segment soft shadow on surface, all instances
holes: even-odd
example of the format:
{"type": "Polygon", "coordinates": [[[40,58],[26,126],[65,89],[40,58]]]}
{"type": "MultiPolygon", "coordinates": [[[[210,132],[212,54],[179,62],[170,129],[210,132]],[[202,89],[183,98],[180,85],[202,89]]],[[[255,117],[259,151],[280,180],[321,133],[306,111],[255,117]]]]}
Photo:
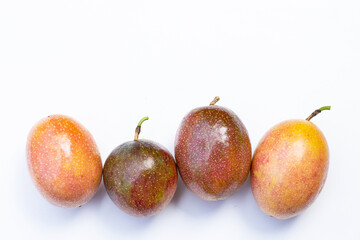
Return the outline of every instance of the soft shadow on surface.
{"type": "Polygon", "coordinates": [[[180,203],[181,199],[182,198],[185,191],[187,191],[187,189],[182,180],[179,174],[178,173],[178,178],[177,187],[174,195],[170,203],[171,204],[178,205],[180,203]]]}
{"type": "Polygon", "coordinates": [[[104,187],[105,195],[99,207],[97,216],[102,225],[112,231],[115,231],[125,235],[130,234],[136,234],[137,232],[149,227],[151,222],[157,217],[157,215],[149,217],[134,217],[127,214],[117,207],[107,195],[105,188],[104,187]]]}
{"type": "Polygon", "coordinates": [[[90,206],[94,208],[98,208],[98,207],[107,196],[108,198],[105,187],[103,183],[103,181],[101,181],[100,185],[96,193],[92,199],[87,203],[86,204],[87,207],[91,207],[90,206]]]}
{"type": "Polygon", "coordinates": [[[236,209],[235,214],[238,214],[241,221],[248,225],[256,231],[269,232],[276,232],[285,230],[286,228],[290,228],[296,221],[298,217],[293,218],[285,220],[280,220],[273,217],[269,216],[262,212],[262,211],[257,204],[252,194],[250,180],[250,176],[246,181],[236,193],[229,199],[236,209]]]}
{"type": "Polygon", "coordinates": [[[128,214],[118,208],[108,195],[105,187],[103,181],[97,194],[96,194],[92,204],[96,205],[97,209],[97,217],[101,225],[105,228],[112,232],[119,232],[120,236],[137,234],[140,231],[142,231],[150,226],[152,221],[157,217],[157,215],[148,217],[135,217],[128,214]]]}
{"type": "Polygon", "coordinates": [[[182,180],[180,176],[179,176],[177,188],[176,192],[170,204],[174,204],[178,210],[184,212],[192,217],[201,218],[205,218],[219,210],[223,204],[224,201],[207,201],[202,199],[189,190],[185,185],[182,180]]]}
{"type": "Polygon", "coordinates": [[[26,163],[19,166],[18,188],[20,207],[25,217],[31,219],[31,221],[35,221],[48,226],[58,227],[60,226],[69,225],[75,220],[79,213],[83,210],[82,207],[73,209],[67,209],[55,206],[50,203],[38,192],[29,175],[26,163]]]}
{"type": "Polygon", "coordinates": [[[41,225],[52,228],[55,230],[63,229],[67,227],[71,227],[73,223],[75,223],[85,215],[94,212],[99,224],[103,225],[104,228],[124,234],[133,234],[140,230],[147,228],[149,224],[156,216],[143,218],[132,217],[122,211],[112,202],[105,189],[103,182],[102,181],[97,192],[93,198],[87,203],[80,207],[73,209],[67,209],[55,206],[46,201],[36,189],[29,175],[26,164],[23,164],[23,166],[19,168],[18,192],[20,200],[20,207],[25,217],[34,221],[41,225]]]}

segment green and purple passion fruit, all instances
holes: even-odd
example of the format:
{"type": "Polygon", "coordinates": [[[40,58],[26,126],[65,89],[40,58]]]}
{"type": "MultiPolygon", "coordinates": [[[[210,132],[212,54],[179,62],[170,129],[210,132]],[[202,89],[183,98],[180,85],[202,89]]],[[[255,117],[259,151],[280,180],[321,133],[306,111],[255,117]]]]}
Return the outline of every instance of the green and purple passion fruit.
{"type": "Polygon", "coordinates": [[[130,141],[122,144],[113,150],[107,159],[104,166],[103,173],[104,183],[107,193],[115,204],[123,211],[133,216],[142,217],[154,215],[160,211],[169,204],[176,190],[177,184],[177,171],[174,159],[167,149],[159,144],[149,140],[139,140],[138,136],[142,122],[148,119],[147,117],[141,120],[137,126],[134,141],[130,141]]]}

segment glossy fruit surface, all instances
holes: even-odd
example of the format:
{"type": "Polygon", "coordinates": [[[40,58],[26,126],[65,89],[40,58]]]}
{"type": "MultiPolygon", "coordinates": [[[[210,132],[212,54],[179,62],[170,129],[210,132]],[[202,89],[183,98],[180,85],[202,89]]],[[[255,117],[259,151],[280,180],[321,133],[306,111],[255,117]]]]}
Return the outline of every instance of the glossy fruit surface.
{"type": "Polygon", "coordinates": [[[169,204],[175,192],[177,184],[177,171],[174,159],[170,153],[165,148],[159,144],[148,140],[138,140],[136,135],[136,140],[127,142],[122,144],[115,149],[106,160],[103,172],[104,184],[108,194],[114,203],[125,212],[133,216],[140,217],[150,216],[157,213],[169,204]]]}
{"type": "Polygon", "coordinates": [[[249,173],[251,162],[251,147],[250,142],[246,128],[236,114],[230,110],[219,106],[211,105],[204,107],[196,108],[186,115],[181,123],[176,135],[175,144],[175,157],[179,170],[181,176],[186,186],[193,192],[201,198],[205,200],[219,200],[224,199],[232,195],[246,180],[249,173]]]}
{"type": "Polygon", "coordinates": [[[51,203],[57,206],[68,208],[74,208],[83,205],[95,195],[101,181],[102,171],[102,164],[99,152],[92,136],[83,126],[74,120],[66,116],[58,115],[52,115],[41,120],[33,127],[28,136],[27,145],[27,157],[28,169],[32,179],[40,193],[51,203]]]}
{"type": "Polygon", "coordinates": [[[329,152],[327,143],[325,138],[321,131],[312,122],[305,120],[289,120],[276,125],[267,132],[260,142],[254,154],[251,171],[251,186],[254,197],[261,209],[267,214],[280,219],[287,219],[295,216],[310,206],[320,192],[326,179],[329,163],[329,152]]]}

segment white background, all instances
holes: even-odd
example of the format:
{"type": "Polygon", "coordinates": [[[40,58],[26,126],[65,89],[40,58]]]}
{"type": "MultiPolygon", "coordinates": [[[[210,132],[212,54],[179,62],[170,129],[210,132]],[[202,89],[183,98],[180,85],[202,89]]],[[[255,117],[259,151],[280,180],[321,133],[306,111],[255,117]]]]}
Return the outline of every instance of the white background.
{"type": "Polygon", "coordinates": [[[184,0],[180,1],[162,0],[0,0],[0,147],[1,151],[0,170],[0,233],[2,239],[241,239],[360,239],[359,217],[360,189],[359,171],[360,165],[360,113],[359,109],[360,49],[360,2],[356,0],[221,0],[184,0]],[[256,204],[248,180],[238,192],[227,200],[216,202],[205,202],[185,188],[180,179],[174,199],[166,209],[154,217],[140,219],[126,215],[111,202],[102,184],[96,196],[87,204],[80,208],[71,210],[54,207],[41,197],[32,183],[27,170],[25,154],[26,138],[31,127],[40,119],[51,114],[63,114],[71,116],[84,125],[93,135],[101,153],[103,162],[116,146],[133,138],[135,126],[141,117],[148,115],[151,119],[144,123],[140,137],[157,141],[173,152],[175,134],[182,117],[193,108],[209,104],[215,95],[222,97],[218,105],[225,106],[236,112],[248,129],[253,149],[266,131],[280,121],[295,118],[305,118],[318,107],[331,104],[333,110],[324,112],[312,120],[325,133],[330,149],[330,168],[325,186],[318,198],[308,210],[296,218],[280,221],[263,214],[256,204]]]}

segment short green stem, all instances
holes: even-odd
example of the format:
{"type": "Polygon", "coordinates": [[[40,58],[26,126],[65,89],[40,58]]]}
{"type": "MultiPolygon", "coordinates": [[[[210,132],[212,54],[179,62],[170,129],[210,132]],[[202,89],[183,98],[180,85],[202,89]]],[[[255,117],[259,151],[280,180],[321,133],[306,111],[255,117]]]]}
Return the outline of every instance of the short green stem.
{"type": "Polygon", "coordinates": [[[138,138],[141,131],[141,126],[143,122],[149,119],[147,116],[143,118],[139,121],[139,122],[135,130],[135,132],[134,141],[138,141],[138,138]]]}
{"type": "Polygon", "coordinates": [[[331,108],[331,106],[326,106],[322,107],[316,110],[307,118],[305,119],[308,121],[309,121],[314,117],[320,113],[321,111],[326,110],[330,110],[331,108]]]}
{"type": "Polygon", "coordinates": [[[321,111],[326,110],[330,110],[331,108],[331,106],[325,106],[321,108],[318,109],[321,111]]]}

